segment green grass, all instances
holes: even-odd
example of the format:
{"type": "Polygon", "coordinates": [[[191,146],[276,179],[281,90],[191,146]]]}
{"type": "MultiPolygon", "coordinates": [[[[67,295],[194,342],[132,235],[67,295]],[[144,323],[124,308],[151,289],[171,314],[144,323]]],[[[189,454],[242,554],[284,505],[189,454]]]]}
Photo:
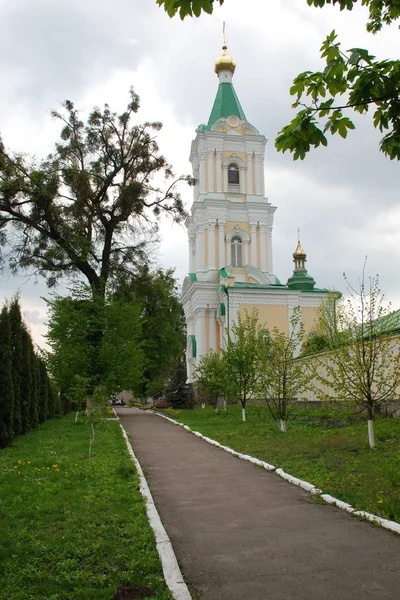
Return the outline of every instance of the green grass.
{"type": "Polygon", "coordinates": [[[215,414],[211,408],[175,411],[169,411],[170,416],[188,425],[192,428],[238,451],[246,453],[282,468],[289,473],[312,483],[326,492],[361,509],[400,522],[400,419],[381,418],[375,421],[376,450],[370,450],[368,444],[367,425],[366,420],[340,427],[329,426],[315,422],[309,417],[332,416],[322,410],[309,413],[304,410],[294,413],[288,423],[288,432],[282,435],[264,407],[248,406],[246,423],[241,423],[240,406],[229,406],[226,415],[222,412],[215,414]]]}
{"type": "Polygon", "coordinates": [[[153,534],[147,520],[144,503],[139,492],[139,481],[128,453],[117,422],[106,422],[98,424],[92,455],[88,457],[90,425],[83,417],[77,424],[71,415],[59,420],[49,421],[27,435],[16,440],[12,447],[0,451],[0,600],[111,600],[120,585],[145,585],[156,592],[147,598],[162,600],[172,599],[165,584],[153,534]]]}

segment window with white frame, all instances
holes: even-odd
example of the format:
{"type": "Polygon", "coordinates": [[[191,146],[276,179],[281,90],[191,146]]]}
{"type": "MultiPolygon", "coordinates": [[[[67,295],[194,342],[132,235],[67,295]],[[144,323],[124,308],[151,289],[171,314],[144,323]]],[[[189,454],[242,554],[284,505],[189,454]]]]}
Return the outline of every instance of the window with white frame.
{"type": "Polygon", "coordinates": [[[243,245],[242,238],[238,235],[236,235],[231,238],[231,263],[233,267],[243,267],[243,245]]]}

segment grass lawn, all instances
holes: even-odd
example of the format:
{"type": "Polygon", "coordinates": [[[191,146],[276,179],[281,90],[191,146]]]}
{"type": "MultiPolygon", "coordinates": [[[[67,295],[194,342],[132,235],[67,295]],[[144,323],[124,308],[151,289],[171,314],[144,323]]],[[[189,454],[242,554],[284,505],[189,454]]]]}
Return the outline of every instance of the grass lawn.
{"type": "Polygon", "coordinates": [[[288,432],[282,435],[264,407],[249,406],[246,411],[248,421],[241,423],[240,406],[228,406],[227,413],[221,412],[215,414],[212,408],[175,411],[166,411],[170,416],[198,431],[236,450],[269,462],[293,475],[306,480],[332,495],[351,504],[359,510],[365,510],[400,523],[400,419],[381,418],[375,421],[376,450],[369,450],[366,421],[338,427],[317,424],[310,416],[327,416],[326,409],[310,411],[303,410],[293,413],[292,419],[288,421],[288,432]]]}
{"type": "Polygon", "coordinates": [[[73,415],[57,420],[49,421],[27,435],[17,439],[11,447],[0,451],[0,600],[113,600],[117,588],[124,586],[146,586],[154,591],[147,595],[128,596],[164,600],[172,598],[165,584],[153,534],[148,524],[143,500],[139,492],[139,481],[128,453],[117,422],[106,422],[98,424],[91,457],[88,457],[90,427],[84,416],[75,424],[73,415]]]}

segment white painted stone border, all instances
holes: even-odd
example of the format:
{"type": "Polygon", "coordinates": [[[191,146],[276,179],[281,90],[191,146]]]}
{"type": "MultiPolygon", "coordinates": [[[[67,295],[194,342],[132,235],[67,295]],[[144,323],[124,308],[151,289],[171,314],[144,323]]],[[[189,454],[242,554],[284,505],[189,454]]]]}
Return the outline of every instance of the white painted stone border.
{"type": "Polygon", "coordinates": [[[226,446],[221,445],[220,443],[196,431],[193,431],[190,427],[160,413],[154,412],[157,415],[180,427],[211,444],[241,459],[252,463],[278,475],[287,481],[302,488],[313,495],[319,495],[327,504],[331,504],[355,516],[363,518],[375,524],[385,528],[395,533],[400,534],[400,523],[388,520],[364,511],[358,511],[351,505],[323,492],[319,488],[308,482],[297,478],[287,473],[282,469],[248,455],[242,454],[226,446]]]}
{"type": "Polygon", "coordinates": [[[190,593],[184,580],[180,569],[170,540],[162,523],[140,464],[134,452],[124,427],[119,423],[130,455],[135,465],[140,481],[140,491],[145,501],[148,520],[155,536],[157,550],[161,561],[165,581],[175,600],[192,600],[190,593]]]}

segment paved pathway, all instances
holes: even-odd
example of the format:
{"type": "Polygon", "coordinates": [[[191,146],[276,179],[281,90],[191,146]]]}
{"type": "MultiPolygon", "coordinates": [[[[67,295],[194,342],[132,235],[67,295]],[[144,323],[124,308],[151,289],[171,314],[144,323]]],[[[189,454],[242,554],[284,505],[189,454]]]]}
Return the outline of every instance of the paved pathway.
{"type": "Polygon", "coordinates": [[[182,429],[155,415],[132,409],[118,409],[121,421],[132,439],[134,450],[144,470],[163,523],[170,537],[186,582],[192,591],[194,599],[207,600],[368,600],[400,600],[400,537],[380,528],[359,520],[334,507],[314,503],[309,494],[266,471],[219,450],[182,429]]]}

